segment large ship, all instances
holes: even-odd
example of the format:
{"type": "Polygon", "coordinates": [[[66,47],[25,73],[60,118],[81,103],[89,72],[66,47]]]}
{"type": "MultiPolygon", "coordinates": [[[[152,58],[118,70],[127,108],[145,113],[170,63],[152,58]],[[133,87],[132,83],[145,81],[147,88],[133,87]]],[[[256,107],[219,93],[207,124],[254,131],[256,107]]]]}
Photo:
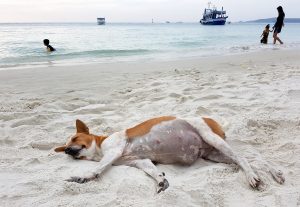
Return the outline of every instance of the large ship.
{"type": "Polygon", "coordinates": [[[97,18],[97,24],[100,25],[105,25],[105,18],[97,18]]]}
{"type": "Polygon", "coordinates": [[[205,8],[203,15],[203,17],[200,21],[201,24],[206,25],[225,25],[226,21],[226,19],[229,17],[227,16],[226,15],[226,11],[223,10],[223,6],[221,11],[218,11],[216,7],[210,8],[210,4],[212,3],[209,3],[208,6],[208,8],[205,8]]]}

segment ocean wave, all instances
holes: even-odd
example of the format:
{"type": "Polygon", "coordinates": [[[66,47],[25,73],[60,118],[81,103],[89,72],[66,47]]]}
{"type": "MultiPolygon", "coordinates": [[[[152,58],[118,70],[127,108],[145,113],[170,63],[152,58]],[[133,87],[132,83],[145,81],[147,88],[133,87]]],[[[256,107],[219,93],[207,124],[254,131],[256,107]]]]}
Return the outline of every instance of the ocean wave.
{"type": "Polygon", "coordinates": [[[59,47],[56,52],[52,53],[40,53],[36,52],[35,54],[29,54],[16,57],[7,57],[0,59],[1,61],[0,68],[3,67],[8,67],[12,65],[17,65],[31,63],[38,63],[50,61],[57,61],[74,59],[91,58],[105,58],[131,56],[135,56],[149,54],[154,51],[144,49],[118,50],[112,50],[108,49],[102,50],[95,50],[75,52],[71,52],[67,53],[65,51],[67,50],[59,50],[59,47]]]}
{"type": "Polygon", "coordinates": [[[170,42],[170,45],[178,47],[197,47],[205,45],[207,45],[207,42],[205,41],[178,41],[176,42],[170,42]]]}
{"type": "Polygon", "coordinates": [[[230,46],[224,49],[227,50],[228,50],[232,52],[245,52],[258,51],[265,50],[263,51],[274,50],[281,50],[295,48],[300,48],[300,42],[297,42],[297,41],[281,45],[278,44],[274,45],[271,40],[268,44],[259,44],[261,43],[254,44],[242,45],[230,46]]]}
{"type": "Polygon", "coordinates": [[[248,51],[252,48],[251,47],[250,45],[245,45],[243,46],[234,46],[230,47],[230,50],[233,51],[248,51]]]}
{"type": "Polygon", "coordinates": [[[53,54],[53,57],[58,56],[62,56],[60,55],[67,56],[105,56],[113,56],[132,55],[137,55],[141,54],[150,53],[151,51],[152,50],[142,49],[133,49],[129,50],[117,49],[105,49],[103,50],[95,50],[85,51],[66,53],[62,54],[58,53],[57,54],[53,54]]]}

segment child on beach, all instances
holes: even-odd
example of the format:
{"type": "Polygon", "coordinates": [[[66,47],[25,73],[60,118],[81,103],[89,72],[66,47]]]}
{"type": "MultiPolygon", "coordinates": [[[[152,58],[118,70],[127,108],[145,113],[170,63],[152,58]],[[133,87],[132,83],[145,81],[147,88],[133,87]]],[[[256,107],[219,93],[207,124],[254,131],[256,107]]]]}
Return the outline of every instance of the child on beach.
{"type": "Polygon", "coordinates": [[[266,44],[268,43],[268,40],[269,32],[272,32],[274,30],[270,30],[270,25],[269,24],[267,25],[266,26],[261,36],[262,37],[261,42],[261,43],[266,44]]]}
{"type": "Polygon", "coordinates": [[[46,48],[48,52],[52,52],[55,51],[55,47],[54,49],[49,43],[51,42],[47,39],[44,39],[43,42],[46,47],[46,48]]]}

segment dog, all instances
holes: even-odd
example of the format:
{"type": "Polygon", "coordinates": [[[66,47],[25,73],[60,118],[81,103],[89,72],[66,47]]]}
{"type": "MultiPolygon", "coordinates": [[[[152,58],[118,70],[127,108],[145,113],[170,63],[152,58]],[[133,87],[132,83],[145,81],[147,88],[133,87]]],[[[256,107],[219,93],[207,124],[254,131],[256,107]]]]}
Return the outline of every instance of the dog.
{"type": "MultiPolygon", "coordinates": [[[[210,118],[202,117],[191,119],[183,119],[172,116],[164,116],[148,120],[131,128],[114,133],[109,136],[99,136],[90,134],[89,129],[82,121],[76,119],[76,126],[77,132],[65,145],[55,148],[55,152],[64,152],[76,159],[86,160],[99,161],[99,165],[95,171],[84,177],[72,177],[66,181],[72,182],[83,183],[97,179],[99,175],[112,165],[125,165],[138,168],[142,170],[156,181],[158,186],[157,192],[165,191],[169,187],[169,183],[165,177],[165,173],[159,172],[154,163],[191,165],[199,158],[210,160],[215,162],[226,163],[235,163],[243,170],[249,183],[253,188],[257,188],[260,183],[260,178],[254,171],[246,159],[234,152],[225,140],[225,134],[221,126],[214,120],[210,118]]],[[[264,161],[274,179],[279,183],[283,184],[285,179],[281,171],[274,169],[271,165],[264,161]]]]}

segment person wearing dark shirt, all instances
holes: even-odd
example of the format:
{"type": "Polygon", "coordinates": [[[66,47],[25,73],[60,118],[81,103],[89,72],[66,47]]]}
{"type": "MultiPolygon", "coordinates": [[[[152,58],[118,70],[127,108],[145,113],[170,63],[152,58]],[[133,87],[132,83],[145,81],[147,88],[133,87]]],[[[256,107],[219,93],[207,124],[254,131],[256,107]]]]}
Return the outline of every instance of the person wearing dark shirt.
{"type": "Polygon", "coordinates": [[[51,42],[47,39],[44,39],[43,42],[46,47],[46,48],[48,52],[52,52],[55,51],[55,47],[54,49],[49,43],[51,42]]]}
{"type": "Polygon", "coordinates": [[[269,24],[267,25],[266,26],[261,36],[262,37],[261,42],[261,43],[266,44],[268,43],[268,40],[269,32],[273,32],[270,30],[270,25],[269,24]]]}
{"type": "Polygon", "coordinates": [[[281,43],[279,44],[283,44],[283,43],[278,36],[278,33],[280,33],[283,26],[284,26],[284,22],[285,14],[282,7],[280,6],[278,7],[277,8],[278,12],[278,16],[275,24],[273,27],[274,32],[273,35],[274,40],[273,42],[275,45],[277,40],[281,43]]]}

